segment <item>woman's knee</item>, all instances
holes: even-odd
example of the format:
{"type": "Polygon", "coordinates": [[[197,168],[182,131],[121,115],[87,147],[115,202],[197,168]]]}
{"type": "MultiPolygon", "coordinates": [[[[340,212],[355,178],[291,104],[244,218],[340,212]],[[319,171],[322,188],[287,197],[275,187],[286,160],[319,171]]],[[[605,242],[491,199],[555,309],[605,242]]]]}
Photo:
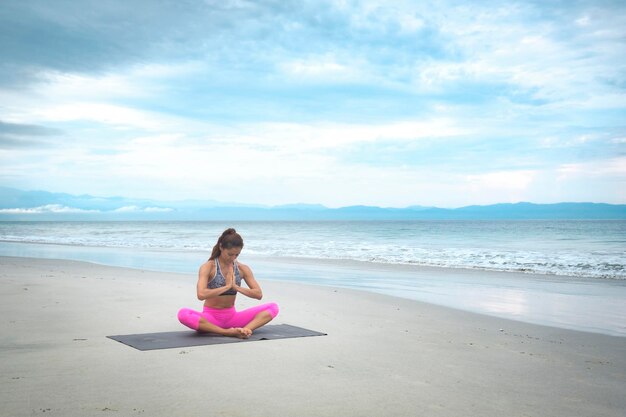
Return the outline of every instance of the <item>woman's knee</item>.
{"type": "Polygon", "coordinates": [[[279,308],[278,304],[274,303],[268,303],[265,311],[269,312],[272,318],[272,319],[276,317],[277,316],[279,312],[279,308]]]}
{"type": "Polygon", "coordinates": [[[178,316],[177,314],[178,319],[181,323],[186,319],[189,314],[189,313],[191,310],[187,308],[181,308],[178,312],[178,316]]]}
{"type": "Polygon", "coordinates": [[[199,322],[201,317],[200,313],[195,311],[188,308],[181,308],[178,313],[178,320],[184,325],[194,330],[198,330],[199,322]]]}

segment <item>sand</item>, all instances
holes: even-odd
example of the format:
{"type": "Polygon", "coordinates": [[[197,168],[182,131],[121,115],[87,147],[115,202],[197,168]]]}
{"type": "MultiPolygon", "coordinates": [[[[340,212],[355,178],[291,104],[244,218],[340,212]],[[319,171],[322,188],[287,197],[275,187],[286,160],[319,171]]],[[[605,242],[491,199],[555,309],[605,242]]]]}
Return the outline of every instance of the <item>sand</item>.
{"type": "MultiPolygon", "coordinates": [[[[278,301],[282,310],[275,323],[286,323],[324,332],[329,336],[195,347],[141,352],[109,339],[107,335],[183,330],[175,316],[182,306],[201,308],[194,294],[196,276],[186,274],[160,273],[70,261],[1,257],[0,264],[0,416],[137,416],[518,416],[623,416],[626,409],[626,338],[527,324],[393,297],[351,290],[263,280],[264,301],[278,301]]],[[[239,298],[237,307],[253,306],[258,301],[239,298]]]]}

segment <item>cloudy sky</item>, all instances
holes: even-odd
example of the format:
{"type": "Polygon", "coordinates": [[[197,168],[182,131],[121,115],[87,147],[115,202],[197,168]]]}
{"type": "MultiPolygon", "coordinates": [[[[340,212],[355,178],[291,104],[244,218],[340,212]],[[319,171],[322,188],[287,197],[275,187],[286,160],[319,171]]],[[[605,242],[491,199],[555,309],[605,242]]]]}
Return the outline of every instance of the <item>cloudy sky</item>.
{"type": "Polygon", "coordinates": [[[626,1],[563,1],[253,1],[23,0],[0,2],[0,185],[20,189],[166,200],[203,199],[256,204],[319,203],[332,207],[360,204],[384,206],[435,205],[443,207],[523,201],[542,203],[573,201],[626,203],[626,1]]]}

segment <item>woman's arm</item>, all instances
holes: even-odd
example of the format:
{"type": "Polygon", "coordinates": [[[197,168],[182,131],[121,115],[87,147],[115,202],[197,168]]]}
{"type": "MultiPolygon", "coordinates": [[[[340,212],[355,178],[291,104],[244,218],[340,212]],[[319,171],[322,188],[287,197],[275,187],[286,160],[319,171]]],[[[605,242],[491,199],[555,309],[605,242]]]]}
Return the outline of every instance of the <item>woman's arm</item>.
{"type": "Polygon", "coordinates": [[[248,287],[247,288],[240,286],[235,286],[236,291],[248,297],[256,299],[261,300],[263,295],[261,288],[257,281],[255,279],[253,274],[251,270],[248,266],[239,263],[239,269],[243,279],[248,287]]]}
{"type": "Polygon", "coordinates": [[[199,276],[197,286],[197,297],[200,301],[219,296],[231,288],[227,285],[222,287],[211,289],[207,288],[208,286],[209,278],[212,272],[214,273],[215,267],[213,261],[208,261],[200,267],[199,272],[199,276]]]}

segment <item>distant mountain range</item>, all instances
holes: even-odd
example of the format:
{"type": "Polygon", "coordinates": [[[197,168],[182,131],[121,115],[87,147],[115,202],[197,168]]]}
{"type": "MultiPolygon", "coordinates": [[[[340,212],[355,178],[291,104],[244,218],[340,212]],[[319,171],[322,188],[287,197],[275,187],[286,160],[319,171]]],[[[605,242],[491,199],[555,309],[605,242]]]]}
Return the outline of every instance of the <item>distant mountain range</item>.
{"type": "Polygon", "coordinates": [[[544,219],[626,219],[626,206],[601,203],[572,203],[536,204],[525,202],[463,207],[450,209],[433,207],[413,206],[402,208],[388,208],[369,206],[353,206],[338,208],[328,208],[322,205],[294,204],[275,206],[247,205],[212,201],[187,201],[167,202],[119,197],[97,197],[89,195],[75,195],[42,191],[26,191],[0,186],[0,221],[52,220],[57,221],[124,220],[271,220],[453,220],[544,219]]]}

